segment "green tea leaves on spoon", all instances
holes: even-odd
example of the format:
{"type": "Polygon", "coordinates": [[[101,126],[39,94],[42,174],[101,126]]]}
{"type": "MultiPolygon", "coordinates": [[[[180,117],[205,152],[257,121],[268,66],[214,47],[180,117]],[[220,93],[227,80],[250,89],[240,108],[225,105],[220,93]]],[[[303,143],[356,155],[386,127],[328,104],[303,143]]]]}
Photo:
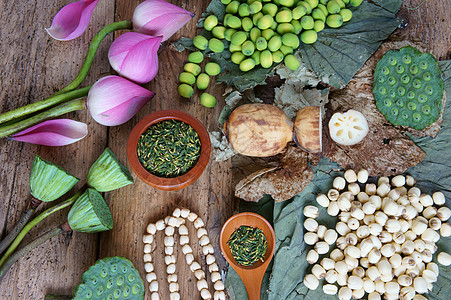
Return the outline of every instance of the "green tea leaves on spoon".
{"type": "Polygon", "coordinates": [[[255,262],[260,261],[264,262],[264,258],[267,248],[267,242],[266,238],[261,229],[248,226],[241,226],[233,232],[230,238],[227,243],[229,245],[232,255],[237,263],[244,266],[252,266],[255,262]]]}

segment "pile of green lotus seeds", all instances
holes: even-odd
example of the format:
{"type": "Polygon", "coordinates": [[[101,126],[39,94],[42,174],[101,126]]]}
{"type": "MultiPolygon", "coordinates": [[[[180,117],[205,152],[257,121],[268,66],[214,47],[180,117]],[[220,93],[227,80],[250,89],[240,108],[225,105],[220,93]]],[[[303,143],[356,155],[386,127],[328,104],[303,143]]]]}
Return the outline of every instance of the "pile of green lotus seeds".
{"type": "Polygon", "coordinates": [[[374,75],[373,92],[378,110],[382,113],[389,122],[394,125],[407,126],[419,130],[425,129],[437,120],[441,113],[444,88],[441,72],[438,66],[438,63],[434,56],[428,53],[422,53],[415,48],[409,46],[396,50],[391,50],[386,53],[377,64],[374,75]]]}
{"type": "MultiPolygon", "coordinates": [[[[216,15],[208,15],[204,21],[204,29],[211,33],[212,38],[208,39],[201,35],[194,37],[193,42],[195,47],[201,51],[190,53],[189,63],[185,64],[185,72],[181,74],[179,92],[182,97],[190,98],[193,92],[194,76],[198,76],[197,81],[198,90],[201,90],[209,84],[209,79],[206,74],[202,75],[198,64],[204,59],[201,52],[210,50],[215,53],[230,51],[232,62],[238,65],[241,71],[246,72],[259,65],[265,69],[283,61],[287,68],[297,70],[300,65],[299,61],[293,54],[294,50],[298,48],[301,41],[306,44],[311,44],[317,41],[317,33],[321,31],[327,26],[333,28],[337,28],[352,18],[352,11],[345,6],[358,7],[364,0],[307,0],[303,1],[295,0],[220,0],[225,6],[226,15],[220,21],[216,15]],[[224,44],[224,40],[231,42],[224,44]]],[[[212,95],[204,93],[205,102],[209,104],[217,102],[212,95]]]]}

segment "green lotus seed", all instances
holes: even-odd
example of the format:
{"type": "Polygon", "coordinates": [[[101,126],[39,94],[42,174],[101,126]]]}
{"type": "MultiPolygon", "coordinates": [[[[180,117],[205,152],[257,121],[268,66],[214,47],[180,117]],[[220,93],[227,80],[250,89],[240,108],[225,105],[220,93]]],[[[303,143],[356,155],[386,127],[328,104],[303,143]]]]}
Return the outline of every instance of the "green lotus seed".
{"type": "Polygon", "coordinates": [[[216,104],[216,98],[212,95],[207,93],[203,93],[200,97],[200,103],[204,106],[210,108],[214,107],[216,104]]]}
{"type": "Polygon", "coordinates": [[[294,56],[295,55],[290,54],[286,56],[285,55],[284,61],[284,65],[285,63],[286,67],[292,70],[296,70],[299,68],[300,64],[299,60],[294,56]]]}
{"type": "Polygon", "coordinates": [[[292,10],[292,17],[297,20],[301,18],[305,15],[307,14],[307,9],[306,7],[301,5],[302,6],[298,6],[292,10]]]}
{"type": "Polygon", "coordinates": [[[246,17],[242,19],[242,26],[243,30],[247,32],[251,30],[252,29],[254,24],[253,24],[252,20],[248,17],[246,17]]]}
{"type": "Polygon", "coordinates": [[[229,46],[229,50],[231,53],[238,52],[238,51],[241,52],[242,48],[242,46],[240,45],[230,44],[229,46]]]}
{"type": "Polygon", "coordinates": [[[195,77],[196,76],[201,72],[201,67],[199,65],[192,63],[186,63],[184,67],[184,71],[192,73],[195,77]]]}
{"type": "Polygon", "coordinates": [[[271,29],[267,29],[263,30],[261,34],[262,34],[262,37],[266,39],[268,42],[275,34],[275,32],[271,29]]]}
{"type": "Polygon", "coordinates": [[[318,20],[322,20],[324,23],[326,20],[326,16],[320,8],[316,8],[312,11],[312,15],[313,19],[318,20]]]}
{"type": "Polygon", "coordinates": [[[282,40],[280,36],[273,36],[268,42],[268,49],[272,52],[274,52],[281,48],[282,43],[282,40]]]}
{"type": "Polygon", "coordinates": [[[211,38],[208,45],[210,49],[211,50],[216,53],[220,53],[224,51],[224,45],[222,41],[216,38],[211,38]]]}
{"type": "Polygon", "coordinates": [[[96,291],[99,296],[103,294],[104,290],[102,286],[99,286],[96,291]]]}
{"type": "Polygon", "coordinates": [[[415,97],[415,93],[413,91],[409,91],[407,94],[407,98],[410,99],[414,99],[415,97]]]}
{"type": "Polygon", "coordinates": [[[256,13],[256,14],[252,16],[253,23],[256,27],[257,25],[257,23],[260,18],[264,16],[262,12],[260,12],[256,13]]]}
{"type": "Polygon", "coordinates": [[[178,86],[178,91],[179,95],[185,98],[189,98],[191,97],[193,93],[193,89],[190,85],[186,84],[182,84],[178,86]]]}
{"type": "Polygon", "coordinates": [[[424,114],[429,114],[431,113],[431,109],[430,106],[426,106],[428,105],[424,106],[423,106],[422,110],[424,114]]]}
{"type": "Polygon", "coordinates": [[[241,45],[242,44],[247,40],[247,36],[245,32],[241,31],[239,31],[234,34],[233,35],[231,40],[231,44],[237,45],[241,45]]]}
{"type": "Polygon", "coordinates": [[[302,26],[298,20],[294,20],[294,18],[291,22],[292,26],[293,26],[294,32],[295,34],[299,34],[302,30],[302,26]]]}
{"type": "Polygon", "coordinates": [[[304,6],[306,9],[306,13],[307,15],[311,14],[311,13],[313,9],[309,3],[305,1],[302,1],[298,2],[297,6],[304,6]]]}
{"type": "Polygon", "coordinates": [[[423,61],[421,62],[420,63],[420,68],[425,69],[429,68],[428,67],[428,66],[427,62],[423,61]]]}
{"type": "Polygon", "coordinates": [[[117,279],[116,285],[117,284],[119,286],[121,286],[125,281],[125,280],[123,276],[119,276],[117,279]]]}
{"type": "Polygon", "coordinates": [[[203,50],[207,49],[208,45],[208,40],[204,37],[200,35],[197,35],[197,36],[193,38],[193,43],[195,47],[201,50],[203,50]]]}
{"type": "Polygon", "coordinates": [[[410,81],[410,76],[406,74],[405,74],[401,76],[401,82],[405,84],[409,83],[410,81]]]}
{"type": "Polygon", "coordinates": [[[397,97],[396,96],[396,95],[395,91],[391,89],[390,91],[389,89],[389,96],[393,98],[397,97]]]}
{"type": "Polygon", "coordinates": [[[231,61],[236,64],[238,65],[245,59],[245,55],[241,52],[236,52],[231,55],[231,61]]]}
{"type": "Polygon", "coordinates": [[[225,25],[231,28],[236,29],[237,29],[241,28],[242,24],[241,21],[242,20],[237,17],[232,15],[231,17],[230,15],[228,19],[227,17],[227,25],[225,25]]]}
{"type": "Polygon", "coordinates": [[[399,114],[399,110],[397,108],[393,108],[391,112],[393,116],[397,116],[399,114]]]}
{"type": "Polygon", "coordinates": [[[256,51],[252,54],[251,58],[254,59],[256,65],[259,65],[260,63],[260,57],[261,53],[260,51],[256,51]]]}
{"type": "Polygon", "coordinates": [[[431,79],[432,78],[430,73],[429,72],[425,72],[423,75],[423,79],[426,81],[430,81],[431,79]]]}
{"type": "Polygon", "coordinates": [[[205,90],[208,86],[210,81],[210,77],[206,74],[205,73],[201,73],[197,78],[196,84],[198,89],[201,90],[205,90]]]}
{"type": "Polygon", "coordinates": [[[382,86],[379,88],[379,93],[383,95],[387,94],[386,93],[386,88],[382,86]]]}
{"type": "Polygon", "coordinates": [[[418,113],[414,113],[413,116],[414,121],[419,122],[421,119],[421,115],[418,113]]]}
{"type": "Polygon", "coordinates": [[[388,107],[389,107],[393,104],[392,103],[389,99],[385,99],[384,101],[384,105],[388,107]]]}
{"type": "Polygon", "coordinates": [[[192,83],[193,85],[196,80],[195,76],[191,73],[187,72],[183,72],[179,75],[179,79],[180,83],[185,83],[191,85],[192,83]]]}
{"type": "Polygon", "coordinates": [[[389,59],[389,63],[394,66],[395,64],[396,66],[397,61],[398,60],[394,57],[390,57],[389,59]]]}
{"type": "Polygon", "coordinates": [[[417,66],[413,64],[414,65],[411,65],[409,69],[410,73],[413,73],[411,74],[416,75],[418,72],[419,71],[417,66]]]}
{"type": "Polygon", "coordinates": [[[100,274],[102,278],[105,278],[108,274],[108,270],[104,268],[102,269],[100,274]]]}
{"type": "Polygon", "coordinates": [[[249,37],[251,41],[255,43],[260,36],[261,38],[261,30],[255,27],[250,30],[250,32],[249,37]]]}
{"type": "Polygon", "coordinates": [[[396,104],[397,106],[402,108],[403,106],[404,108],[404,101],[401,99],[400,99],[396,101],[396,104]]]}
{"type": "Polygon", "coordinates": [[[382,68],[382,72],[384,75],[388,75],[390,72],[389,68],[385,66],[382,68]]]}
{"type": "Polygon", "coordinates": [[[410,119],[409,118],[409,114],[405,111],[403,111],[401,115],[404,120],[410,119]]]}
{"type": "Polygon", "coordinates": [[[202,52],[198,51],[197,51],[189,54],[188,59],[189,62],[199,64],[203,62],[204,56],[202,52]]]}
{"type": "Polygon", "coordinates": [[[380,83],[384,83],[385,81],[384,77],[380,76],[381,77],[378,77],[377,81],[380,83]]]}
{"type": "Polygon", "coordinates": [[[337,28],[341,26],[343,23],[343,17],[339,14],[330,14],[332,15],[328,15],[326,19],[326,23],[329,27],[333,28],[337,28]]]}
{"type": "Polygon", "coordinates": [[[352,16],[352,11],[348,9],[341,9],[339,13],[343,18],[343,22],[347,22],[351,20],[352,16]]]}
{"type": "Polygon", "coordinates": [[[319,1],[317,0],[304,0],[309,3],[312,8],[313,9],[317,7],[319,3],[319,1]]]}
{"type": "Polygon", "coordinates": [[[253,42],[248,40],[249,41],[245,41],[242,45],[242,53],[246,56],[250,56],[254,53],[255,49],[255,46],[253,42]]]}
{"type": "Polygon", "coordinates": [[[338,14],[340,10],[341,9],[339,4],[334,0],[330,0],[327,4],[327,9],[330,14],[338,14]]]}
{"type": "Polygon", "coordinates": [[[292,33],[287,33],[282,36],[282,41],[283,45],[290,47],[295,49],[299,47],[299,40],[298,36],[292,33]]]}
{"type": "Polygon", "coordinates": [[[323,4],[318,4],[318,5],[317,7],[322,10],[322,11],[326,17],[327,17],[327,16],[329,13],[326,6],[323,4]]]}
{"type": "Polygon", "coordinates": [[[410,55],[406,54],[402,56],[402,59],[404,63],[409,64],[410,64],[412,60],[410,55]]]}
{"type": "Polygon", "coordinates": [[[204,21],[204,29],[208,31],[210,31],[218,24],[218,20],[216,16],[214,15],[209,15],[204,21]]]}
{"type": "Polygon", "coordinates": [[[400,96],[404,96],[406,92],[406,89],[403,87],[398,87],[397,92],[398,90],[398,95],[400,96]]]}
{"type": "Polygon", "coordinates": [[[262,30],[270,28],[274,22],[273,17],[270,15],[264,15],[264,16],[260,18],[257,22],[257,27],[262,30]]]}
{"type": "Polygon", "coordinates": [[[363,1],[364,0],[350,0],[350,2],[348,2],[352,5],[350,6],[356,7],[360,6],[363,1]]]}
{"type": "Polygon", "coordinates": [[[238,12],[239,16],[244,17],[248,16],[250,15],[249,6],[247,3],[243,3],[241,4],[240,4],[238,12]]]}
{"type": "Polygon", "coordinates": [[[413,110],[411,111],[416,110],[417,107],[415,103],[413,102],[409,102],[407,105],[408,109],[413,110]]]}
{"type": "Polygon", "coordinates": [[[318,32],[322,31],[325,27],[325,23],[321,20],[316,20],[314,23],[313,31],[318,32]]]}
{"type": "Polygon", "coordinates": [[[131,283],[136,279],[134,275],[133,274],[129,274],[127,278],[127,280],[131,283]]]}
{"type": "Polygon", "coordinates": [[[232,0],[221,0],[221,3],[225,4],[223,5],[228,5],[231,1],[232,0]]]}
{"type": "Polygon", "coordinates": [[[313,44],[317,39],[317,32],[313,30],[308,30],[301,33],[301,41],[305,44],[313,44]]]}
{"type": "Polygon", "coordinates": [[[255,14],[261,11],[262,9],[262,3],[258,1],[254,1],[256,2],[252,2],[249,6],[249,11],[251,14],[255,14]]]}
{"type": "Polygon", "coordinates": [[[130,294],[130,288],[129,286],[125,286],[123,290],[123,295],[124,297],[128,297],[130,294]]]}
{"type": "Polygon", "coordinates": [[[290,7],[294,5],[294,0],[279,0],[280,5],[287,7],[290,7]]]}
{"type": "Polygon", "coordinates": [[[120,289],[115,289],[114,292],[114,298],[116,298],[116,299],[120,297],[121,295],[122,294],[120,289]]]}
{"type": "Polygon", "coordinates": [[[273,62],[273,58],[272,54],[269,50],[265,50],[261,52],[260,57],[260,63],[263,68],[269,68],[272,66],[273,62]]]}
{"type": "Polygon", "coordinates": [[[300,22],[303,29],[308,30],[313,29],[314,25],[314,19],[309,15],[307,16],[302,17],[300,22]]]}
{"type": "Polygon", "coordinates": [[[277,26],[277,32],[281,35],[285,34],[286,33],[294,33],[295,31],[293,25],[290,23],[282,23],[277,26]]]}
{"type": "Polygon", "coordinates": [[[233,14],[237,13],[240,5],[240,2],[238,1],[233,1],[229,3],[226,7],[226,12],[232,14],[233,14]]]}
{"type": "Polygon", "coordinates": [[[389,86],[390,85],[395,85],[397,81],[395,77],[394,76],[390,76],[388,79],[389,86]]]}
{"type": "Polygon", "coordinates": [[[428,99],[426,95],[422,94],[421,93],[418,97],[418,101],[419,103],[423,103],[427,102],[428,99]]]}
{"type": "Polygon", "coordinates": [[[276,22],[282,23],[285,22],[291,22],[292,18],[293,20],[292,12],[288,10],[289,11],[280,11],[276,14],[275,18],[276,22]]]}
{"type": "Polygon", "coordinates": [[[426,92],[430,95],[432,95],[434,91],[432,87],[431,86],[427,86],[429,87],[426,87],[426,92]]]}
{"type": "Polygon", "coordinates": [[[256,42],[256,46],[257,50],[262,51],[266,49],[267,47],[267,42],[265,38],[261,37],[260,37],[258,38],[257,38],[256,42]]]}
{"type": "Polygon", "coordinates": [[[140,286],[137,284],[136,284],[132,286],[132,293],[134,294],[138,294],[141,290],[140,286]]]}
{"type": "Polygon", "coordinates": [[[401,74],[404,73],[405,69],[404,66],[399,64],[399,65],[396,66],[396,69],[397,73],[401,74]]]}
{"type": "Polygon", "coordinates": [[[216,76],[216,75],[220,74],[221,70],[221,68],[218,64],[213,62],[210,62],[205,65],[205,71],[208,75],[212,76],[216,76]]]}
{"type": "Polygon", "coordinates": [[[104,298],[107,300],[113,300],[113,295],[110,294],[106,296],[108,297],[104,298]]]}
{"type": "Polygon", "coordinates": [[[273,52],[272,54],[272,58],[274,63],[279,63],[283,61],[284,57],[283,53],[282,52],[278,50],[278,51],[273,52]]]}
{"type": "Polygon", "coordinates": [[[269,16],[274,17],[276,14],[278,10],[278,8],[276,4],[272,3],[268,3],[264,5],[263,5],[262,9],[262,13],[266,15],[271,15],[269,16]]]}
{"type": "Polygon", "coordinates": [[[294,49],[288,46],[284,45],[283,44],[280,48],[280,50],[284,55],[285,56],[289,54],[292,54],[294,50],[294,49]]]}
{"type": "Polygon", "coordinates": [[[223,39],[225,38],[225,34],[226,28],[223,26],[217,26],[212,29],[212,33],[214,37],[219,39],[223,39]]]}
{"type": "Polygon", "coordinates": [[[340,9],[344,9],[346,5],[344,2],[345,1],[339,0],[333,0],[338,3],[340,7],[340,9]]]}
{"type": "Polygon", "coordinates": [[[412,84],[414,88],[421,88],[422,84],[420,79],[414,79],[412,84]]]}

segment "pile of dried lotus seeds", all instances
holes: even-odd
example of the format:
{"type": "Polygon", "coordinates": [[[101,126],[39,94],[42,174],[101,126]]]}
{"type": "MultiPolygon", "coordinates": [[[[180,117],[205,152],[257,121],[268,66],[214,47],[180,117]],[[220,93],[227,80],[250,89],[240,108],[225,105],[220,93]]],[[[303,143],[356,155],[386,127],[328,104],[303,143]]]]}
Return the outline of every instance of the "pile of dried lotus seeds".
{"type": "MultiPolygon", "coordinates": [[[[304,207],[305,222],[304,226],[307,231],[304,235],[305,244],[315,246],[307,254],[307,262],[313,265],[310,274],[306,275],[303,282],[307,288],[314,290],[318,288],[320,279],[325,278],[325,283],[322,287],[325,294],[337,295],[340,300],[365,298],[369,300],[382,299],[427,299],[423,295],[431,291],[439,273],[438,265],[431,261],[437,250],[436,242],[442,237],[449,237],[451,233],[451,225],[446,221],[450,218],[451,210],[444,206],[446,200],[442,192],[436,192],[431,195],[423,193],[415,184],[415,179],[411,176],[396,175],[392,178],[380,177],[376,183],[368,182],[368,170],[361,170],[357,173],[353,170],[347,170],[342,177],[336,177],[333,182],[333,188],[326,194],[320,194],[315,198],[318,204],[326,208],[328,214],[339,218],[334,230],[317,223],[318,207],[311,205],[304,207]],[[320,255],[327,253],[335,243],[335,248],[330,253],[329,257],[325,257],[320,260],[320,255]]],[[[451,255],[442,251],[436,257],[440,264],[447,266],[451,265],[451,255]]]]}

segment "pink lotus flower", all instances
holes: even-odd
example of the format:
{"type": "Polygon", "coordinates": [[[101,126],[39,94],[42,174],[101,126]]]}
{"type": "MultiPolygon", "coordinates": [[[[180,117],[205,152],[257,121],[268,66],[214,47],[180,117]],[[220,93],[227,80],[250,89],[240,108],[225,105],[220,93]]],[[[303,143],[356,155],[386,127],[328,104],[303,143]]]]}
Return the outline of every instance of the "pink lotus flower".
{"type": "Polygon", "coordinates": [[[146,0],[137,6],[135,9],[132,20],[135,32],[138,32],[154,36],[163,36],[163,42],[168,39],[192,18],[193,18],[195,14],[162,0],[146,0]]]}
{"type": "Polygon", "coordinates": [[[56,119],[52,120],[48,120],[26,129],[12,136],[11,139],[24,142],[48,146],[61,146],[70,144],[78,141],[84,138],[88,134],[87,125],[84,123],[75,121],[68,119],[56,119]]]}
{"type": "Polygon", "coordinates": [[[118,76],[112,75],[101,78],[93,85],[89,92],[87,102],[87,106],[94,120],[103,125],[108,126],[114,126],[122,124],[131,119],[154,95],[154,93],[136,84],[118,76]]]}
{"type": "Polygon", "coordinates": [[[89,24],[91,17],[96,5],[99,0],[81,0],[76,2],[71,3],[63,7],[55,16],[53,20],[50,28],[46,28],[47,32],[55,39],[64,41],[73,39],[78,37],[85,31],[89,24]]]}
{"type": "Polygon", "coordinates": [[[143,34],[132,32],[128,32],[119,36],[112,44],[109,50],[108,57],[112,68],[122,76],[140,84],[148,83],[155,77],[158,71],[158,59],[157,52],[162,40],[162,36],[155,37],[143,34]]]}

